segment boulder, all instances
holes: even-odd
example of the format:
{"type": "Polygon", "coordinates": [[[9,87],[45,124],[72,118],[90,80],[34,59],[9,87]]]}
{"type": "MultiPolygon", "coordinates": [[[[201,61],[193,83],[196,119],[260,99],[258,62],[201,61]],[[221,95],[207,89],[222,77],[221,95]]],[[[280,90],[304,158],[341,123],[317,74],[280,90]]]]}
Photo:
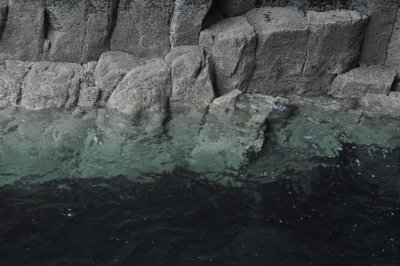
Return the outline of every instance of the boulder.
{"type": "Polygon", "coordinates": [[[43,37],[44,33],[44,26],[45,0],[34,0],[30,1],[22,0],[14,0],[9,2],[7,14],[7,21],[5,24],[4,30],[0,40],[0,62],[6,59],[14,59],[26,61],[33,61],[40,60],[42,55],[42,50],[44,39],[43,37]]]}
{"type": "Polygon", "coordinates": [[[277,113],[285,113],[289,112],[288,103],[286,100],[264,95],[244,94],[238,90],[234,90],[225,95],[215,99],[209,107],[209,111],[205,118],[190,158],[190,167],[199,172],[218,172],[226,170],[237,170],[255,158],[260,151],[265,141],[267,127],[266,122],[268,118],[272,117],[277,113]]]}
{"type": "Polygon", "coordinates": [[[113,16],[117,1],[115,0],[62,1],[56,0],[48,0],[47,5],[49,24],[49,30],[47,36],[50,44],[50,48],[47,60],[54,61],[80,63],[98,59],[103,52],[109,50],[109,41],[113,24],[113,16]]]}
{"type": "Polygon", "coordinates": [[[166,58],[166,62],[171,67],[172,85],[172,90],[170,100],[170,105],[208,105],[213,100],[215,96],[213,83],[212,64],[209,56],[205,55],[203,49],[198,46],[181,46],[173,48],[166,58]]]}
{"type": "Polygon", "coordinates": [[[367,93],[361,102],[363,106],[366,115],[375,116],[380,116],[385,115],[393,117],[400,117],[400,92],[390,92],[390,95],[379,94],[375,94],[367,93]]]}
{"type": "Polygon", "coordinates": [[[22,86],[24,79],[31,67],[32,63],[28,62],[18,61],[11,61],[7,60],[2,68],[0,66],[0,107],[5,107],[11,105],[17,105],[21,99],[21,94],[22,86]]]}
{"type": "Polygon", "coordinates": [[[199,35],[202,27],[203,21],[209,10],[212,4],[212,0],[200,0],[196,1],[188,0],[183,0],[179,1],[175,1],[175,6],[173,16],[171,22],[171,35],[170,40],[172,46],[191,45],[198,45],[199,35]]]}
{"type": "Polygon", "coordinates": [[[124,78],[124,76],[134,68],[141,65],[145,64],[145,60],[136,57],[123,52],[105,52],[100,58],[95,69],[94,73],[95,85],[100,89],[101,93],[101,99],[103,104],[106,100],[107,101],[112,92],[117,86],[120,81],[124,78]]]}
{"type": "Polygon", "coordinates": [[[96,105],[99,99],[100,95],[100,89],[95,85],[95,81],[94,74],[97,64],[97,62],[96,61],[92,61],[87,63],[83,65],[83,77],[81,81],[80,87],[80,91],[78,100],[77,105],[81,107],[92,107],[96,105]]]}
{"type": "Polygon", "coordinates": [[[78,98],[79,92],[80,81],[83,75],[83,69],[81,65],[72,63],[59,63],[43,61],[43,62],[34,63],[25,80],[25,82],[22,88],[22,97],[21,106],[27,109],[39,110],[40,109],[59,108],[63,107],[68,108],[75,106],[78,98]]]}
{"type": "Polygon", "coordinates": [[[398,9],[399,9],[397,0],[368,0],[363,5],[353,4],[351,7],[355,9],[359,9],[369,15],[369,22],[366,31],[361,54],[360,57],[360,66],[382,65],[386,62],[387,50],[392,34],[398,9]]]}
{"type": "Polygon", "coordinates": [[[216,4],[224,16],[229,17],[237,16],[242,14],[255,7],[256,7],[257,0],[215,0],[216,4]]]}
{"type": "Polygon", "coordinates": [[[301,81],[304,64],[306,57],[307,43],[309,32],[307,21],[303,13],[296,8],[270,8],[267,7],[250,10],[245,15],[249,22],[254,28],[258,36],[256,56],[256,65],[254,75],[247,91],[253,93],[259,93],[273,95],[284,95],[290,93],[296,93],[301,90],[304,86],[301,81]]]}
{"type": "Polygon", "coordinates": [[[217,88],[220,95],[223,95],[233,90],[237,89],[244,92],[247,88],[254,73],[256,44],[257,40],[253,27],[249,24],[246,18],[239,16],[240,17],[229,18],[221,21],[207,29],[203,30],[200,35],[200,40],[199,44],[212,56],[215,67],[217,88]]]}
{"type": "Polygon", "coordinates": [[[346,73],[339,75],[333,82],[330,94],[336,97],[342,98],[343,97],[363,97],[368,93],[388,95],[390,91],[396,76],[396,72],[392,68],[377,66],[373,67],[362,67],[356,68],[346,73]]]}
{"type": "Polygon", "coordinates": [[[266,6],[273,7],[283,7],[287,6],[288,2],[288,0],[258,0],[256,6],[259,7],[268,7],[266,6]]]}
{"type": "Polygon", "coordinates": [[[129,116],[136,117],[140,117],[144,115],[164,117],[166,115],[169,97],[171,92],[170,69],[162,59],[156,59],[148,62],[146,65],[138,67],[129,72],[113,92],[108,102],[108,107],[116,110],[129,116]]]}
{"type": "Polygon", "coordinates": [[[154,58],[159,57],[164,57],[170,51],[170,30],[169,23],[173,13],[174,5],[175,0],[157,0],[151,1],[129,0],[120,0],[116,23],[111,40],[111,50],[122,51],[140,57],[154,58]]]}
{"type": "Polygon", "coordinates": [[[357,11],[341,10],[334,10],[325,12],[308,11],[307,15],[310,31],[307,48],[307,55],[302,74],[305,77],[306,81],[302,94],[315,95],[325,95],[328,91],[333,80],[337,75],[347,71],[357,65],[361,47],[366,21],[366,17],[361,15],[357,11]]]}

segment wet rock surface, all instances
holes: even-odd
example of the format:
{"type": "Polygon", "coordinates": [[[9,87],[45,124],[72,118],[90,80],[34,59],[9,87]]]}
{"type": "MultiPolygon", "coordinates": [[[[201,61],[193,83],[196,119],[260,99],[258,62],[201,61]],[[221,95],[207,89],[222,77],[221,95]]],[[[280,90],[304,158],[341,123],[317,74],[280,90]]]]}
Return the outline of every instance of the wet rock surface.
{"type": "Polygon", "coordinates": [[[387,67],[359,67],[361,68],[356,68],[344,74],[338,76],[334,81],[332,85],[332,89],[330,93],[337,97],[361,97],[368,93],[381,94],[385,95],[389,94],[396,76],[396,72],[392,69],[387,67]]]}

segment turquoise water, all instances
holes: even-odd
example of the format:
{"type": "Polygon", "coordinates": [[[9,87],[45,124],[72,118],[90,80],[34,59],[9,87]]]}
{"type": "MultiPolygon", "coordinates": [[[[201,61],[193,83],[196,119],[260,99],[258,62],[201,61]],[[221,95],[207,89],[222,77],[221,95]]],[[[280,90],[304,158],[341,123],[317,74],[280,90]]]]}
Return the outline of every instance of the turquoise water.
{"type": "Polygon", "coordinates": [[[388,118],[368,118],[355,111],[335,112],[303,107],[287,118],[278,117],[270,120],[266,129],[266,140],[258,154],[239,153],[232,143],[240,129],[227,132],[218,131],[218,148],[210,151],[195,148],[206,145],[198,139],[203,112],[176,113],[169,122],[159,125],[150,120],[131,120],[106,110],[29,112],[12,108],[0,111],[0,265],[397,265],[400,254],[400,137],[400,120],[388,118]],[[193,153],[199,150],[204,154],[193,153]]]}

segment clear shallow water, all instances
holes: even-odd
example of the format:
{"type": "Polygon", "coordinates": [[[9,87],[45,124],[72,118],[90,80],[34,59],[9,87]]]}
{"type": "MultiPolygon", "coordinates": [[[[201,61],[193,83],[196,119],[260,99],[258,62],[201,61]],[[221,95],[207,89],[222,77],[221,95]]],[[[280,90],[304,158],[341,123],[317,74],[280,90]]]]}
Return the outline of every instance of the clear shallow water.
{"type": "MultiPolygon", "coordinates": [[[[400,254],[400,177],[399,121],[390,119],[361,119],[358,113],[324,113],[318,110],[305,109],[288,119],[272,121],[269,126],[268,140],[259,156],[239,170],[228,169],[203,172],[191,166],[190,156],[198,129],[181,120],[163,127],[152,127],[150,123],[135,122],[107,113],[68,114],[62,112],[40,113],[22,113],[17,110],[1,111],[0,210],[0,265],[397,265],[400,254]]],[[[220,161],[229,160],[230,155],[228,150],[225,154],[215,154],[220,161]]]]}

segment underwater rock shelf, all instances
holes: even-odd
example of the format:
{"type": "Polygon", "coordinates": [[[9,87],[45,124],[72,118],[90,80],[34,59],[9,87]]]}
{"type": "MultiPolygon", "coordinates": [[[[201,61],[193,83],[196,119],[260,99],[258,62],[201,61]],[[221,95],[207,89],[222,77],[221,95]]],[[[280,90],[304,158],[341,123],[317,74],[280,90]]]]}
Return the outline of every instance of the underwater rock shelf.
{"type": "Polygon", "coordinates": [[[227,149],[236,151],[228,168],[239,169],[262,149],[266,136],[266,130],[271,119],[286,117],[308,100],[335,112],[337,108],[357,114],[359,119],[366,115],[400,117],[399,79],[400,61],[398,14],[399,6],[397,1],[323,1],[318,4],[306,0],[272,1],[241,0],[161,1],[107,0],[73,1],[37,0],[33,1],[17,0],[10,1],[0,0],[0,104],[2,108],[17,106],[29,110],[47,110],[57,108],[80,111],[96,107],[102,107],[120,112],[128,117],[148,121],[147,130],[161,126],[171,133],[183,130],[178,120],[187,121],[187,129],[200,145],[193,148],[190,155],[194,162],[204,162],[196,168],[207,168],[219,162],[203,160],[211,150],[218,154],[227,149]],[[220,140],[217,135],[232,132],[220,140]],[[181,118],[190,117],[190,121],[181,118]]]}

